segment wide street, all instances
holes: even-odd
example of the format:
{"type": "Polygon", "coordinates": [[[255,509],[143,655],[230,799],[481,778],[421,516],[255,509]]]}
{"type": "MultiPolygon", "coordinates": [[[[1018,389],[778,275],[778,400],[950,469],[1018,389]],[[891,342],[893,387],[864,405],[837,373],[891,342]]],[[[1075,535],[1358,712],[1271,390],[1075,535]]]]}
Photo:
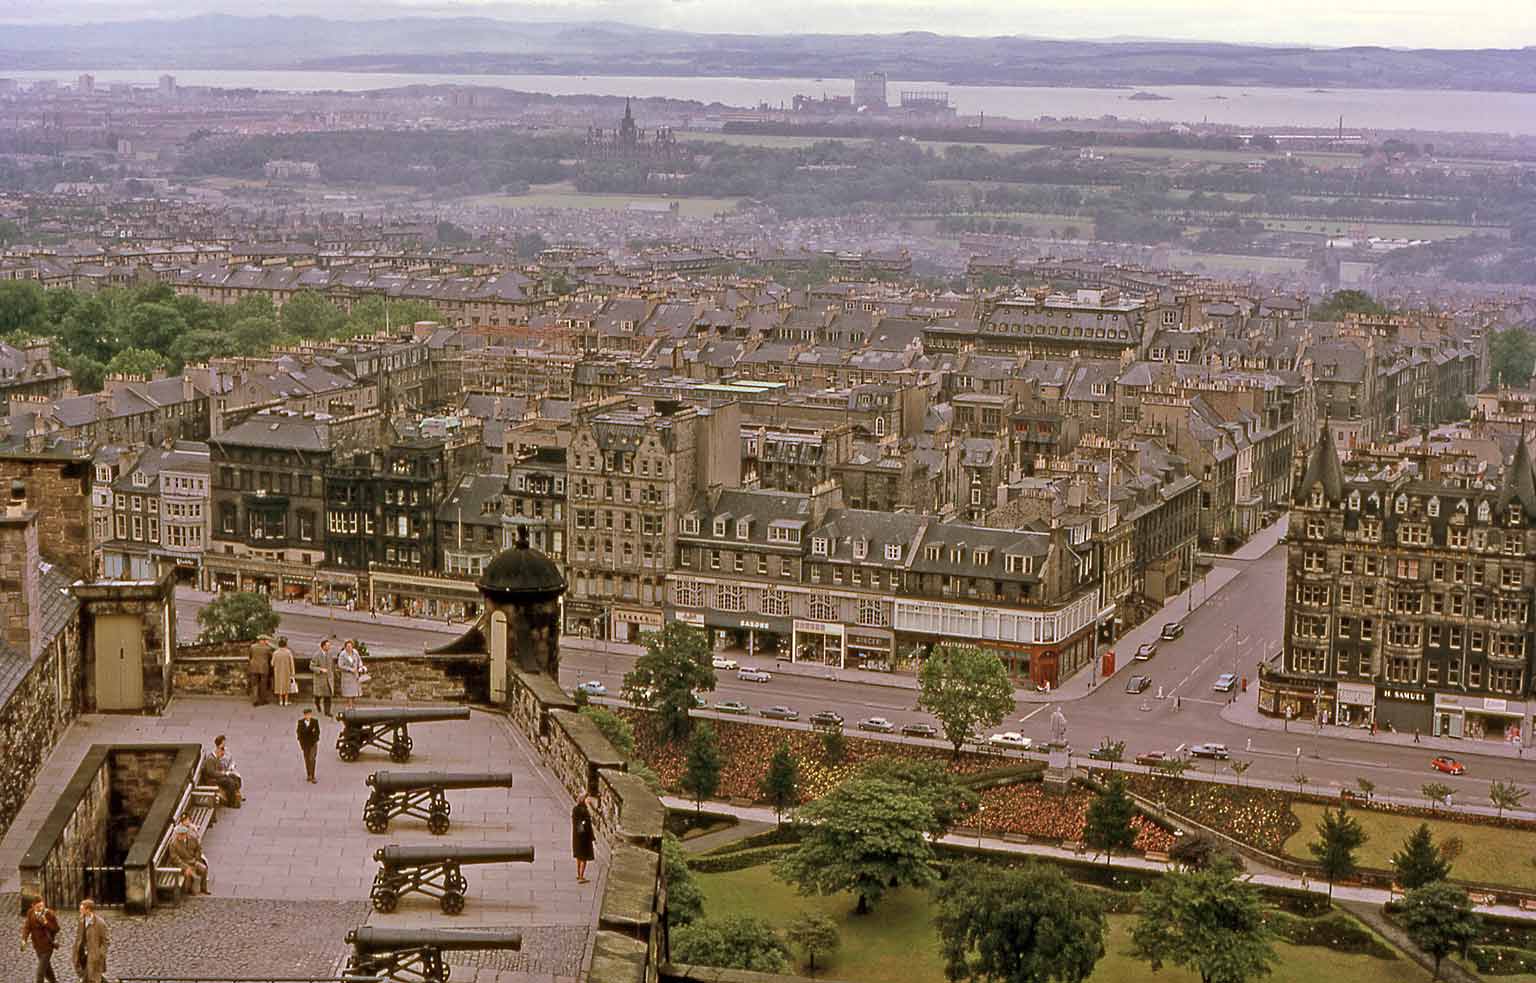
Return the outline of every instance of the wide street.
{"type": "MultiPolygon", "coordinates": [[[[1428,764],[1436,749],[1369,738],[1362,733],[1298,721],[1286,732],[1257,729],[1224,720],[1219,714],[1232,694],[1251,705],[1257,694],[1257,661],[1280,650],[1284,612],[1285,549],[1279,545],[1257,560],[1217,562],[1242,567],[1235,577],[1207,598],[1196,589],[1194,610],[1183,618],[1186,630],[1179,640],[1162,642],[1154,659],[1124,667],[1135,646],[1118,645],[1122,669],[1079,699],[1061,703],[1074,751],[1084,753],[1105,737],[1126,742],[1125,760],[1147,751],[1166,751],[1201,742],[1224,742],[1236,758],[1253,762],[1245,778],[1290,783],[1300,771],[1315,788],[1353,787],[1358,777],[1370,777],[1381,794],[1416,796],[1422,783],[1438,780],[1455,789],[1457,802],[1486,804],[1487,782],[1496,778],[1536,786],[1536,763],[1478,752],[1477,742],[1458,741],[1451,752],[1466,766],[1467,775],[1455,778],[1433,771],[1428,764]],[[1213,681],[1225,671],[1249,677],[1248,693],[1215,693],[1213,681]],[[1127,693],[1124,686],[1132,673],[1147,673],[1154,681],[1140,696],[1127,693]]],[[[710,703],[738,699],[756,710],[776,703],[791,706],[804,717],[826,708],[844,715],[850,734],[859,719],[880,715],[900,724],[933,718],[915,709],[915,688],[833,678],[825,668],[800,666],[784,672],[767,660],[760,666],[774,674],[768,683],[740,682],[732,671],[722,671],[710,703]]],[[[436,627],[421,621],[393,624],[352,615],[333,617],[316,607],[314,613],[284,613],[281,629],[301,656],[328,635],[354,635],[376,652],[420,651],[460,631],[459,625],[436,627]]],[[[579,681],[600,680],[616,698],[637,648],[567,638],[562,650],[562,683],[571,689],[579,681]]],[[[1032,693],[997,730],[1016,730],[1040,742],[1050,736],[1051,705],[1032,693]]],[[[184,593],[178,596],[179,632],[184,639],[196,636],[195,613],[202,601],[184,593]]],[[[1199,761],[1198,770],[1226,772],[1226,763],[1199,761]]]]}

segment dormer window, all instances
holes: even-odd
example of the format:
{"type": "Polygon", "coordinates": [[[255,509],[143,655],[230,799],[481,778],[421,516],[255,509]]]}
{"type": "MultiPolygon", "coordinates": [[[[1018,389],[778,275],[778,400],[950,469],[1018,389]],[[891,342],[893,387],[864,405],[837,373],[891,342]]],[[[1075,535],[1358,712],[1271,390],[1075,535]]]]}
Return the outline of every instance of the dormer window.
{"type": "Polygon", "coordinates": [[[988,565],[990,560],[990,550],[975,550],[973,553],[973,564],[978,567],[984,567],[988,565]]]}
{"type": "Polygon", "coordinates": [[[713,535],[718,538],[723,538],[726,534],[726,520],[722,517],[717,517],[713,523],[713,535]]]}
{"type": "Polygon", "coordinates": [[[147,487],[149,483],[149,478],[147,474],[143,472],[135,471],[132,477],[132,484],[136,487],[147,487]]]}
{"type": "Polygon", "coordinates": [[[695,516],[684,516],[681,520],[680,526],[681,532],[685,535],[697,535],[699,531],[699,519],[695,516]]]}
{"type": "Polygon", "coordinates": [[[820,556],[828,556],[828,540],[824,537],[813,537],[812,544],[812,554],[820,556]]]}
{"type": "Polygon", "coordinates": [[[1484,501],[1479,504],[1477,512],[1477,518],[1479,522],[1486,522],[1490,520],[1491,512],[1488,502],[1484,501]]]}
{"type": "Polygon", "coordinates": [[[1432,496],[1427,503],[1427,513],[1431,518],[1440,517],[1440,501],[1438,496],[1432,496]]]}
{"type": "Polygon", "coordinates": [[[1408,499],[1405,494],[1401,494],[1396,498],[1395,505],[1395,512],[1399,515],[1403,515],[1407,513],[1408,499]]]}
{"type": "Polygon", "coordinates": [[[751,519],[743,518],[736,521],[736,538],[740,540],[745,540],[750,539],[751,519]]]}
{"type": "Polygon", "coordinates": [[[1510,525],[1519,525],[1522,521],[1523,512],[1519,503],[1511,503],[1508,508],[1507,513],[1507,520],[1510,525]]]}
{"type": "Polygon", "coordinates": [[[941,547],[937,545],[930,545],[925,548],[925,558],[927,561],[936,562],[940,559],[941,547]]]}
{"type": "Polygon", "coordinates": [[[1349,497],[1348,504],[1349,509],[1355,511],[1359,510],[1361,503],[1361,497],[1359,491],[1352,491],[1349,497]]]}
{"type": "Polygon", "coordinates": [[[902,547],[898,544],[892,544],[885,547],[885,559],[891,561],[901,561],[903,552],[902,547]]]}
{"type": "Polygon", "coordinates": [[[856,539],[853,543],[853,557],[857,560],[862,560],[867,557],[868,541],[863,539],[856,539]]]}

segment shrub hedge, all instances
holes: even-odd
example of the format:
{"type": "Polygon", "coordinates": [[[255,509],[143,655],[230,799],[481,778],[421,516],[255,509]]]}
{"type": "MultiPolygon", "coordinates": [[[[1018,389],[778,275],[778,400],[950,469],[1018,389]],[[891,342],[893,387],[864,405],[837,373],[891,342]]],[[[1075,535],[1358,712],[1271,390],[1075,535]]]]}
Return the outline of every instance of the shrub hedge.
{"type": "Polygon", "coordinates": [[[1340,913],[1318,918],[1301,918],[1283,911],[1274,911],[1266,914],[1265,921],[1278,939],[1293,945],[1323,947],[1348,954],[1367,955],[1379,959],[1390,960],[1398,958],[1396,952],[1350,916],[1340,913]]]}
{"type": "Polygon", "coordinates": [[[695,873],[722,873],[740,870],[769,863],[794,851],[797,847],[792,844],[778,844],[747,849],[721,854],[704,854],[688,859],[688,867],[695,873]]]}
{"type": "Polygon", "coordinates": [[[1536,973],[1536,952],[1524,949],[1493,945],[1474,945],[1469,948],[1468,955],[1478,972],[1496,976],[1536,973]]]}

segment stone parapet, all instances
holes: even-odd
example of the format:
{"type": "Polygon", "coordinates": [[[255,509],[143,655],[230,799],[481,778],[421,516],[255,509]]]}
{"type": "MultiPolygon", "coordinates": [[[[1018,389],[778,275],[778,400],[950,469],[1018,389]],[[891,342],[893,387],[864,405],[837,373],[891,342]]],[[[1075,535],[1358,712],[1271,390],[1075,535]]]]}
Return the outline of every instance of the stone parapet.
{"type": "MultiPolygon", "coordinates": [[[[428,702],[451,703],[486,702],[486,655],[385,654],[368,656],[364,662],[370,678],[363,684],[363,699],[395,702],[428,702]]],[[[179,645],[172,667],[173,692],[184,695],[242,696],[248,692],[249,641],[179,645]]],[[[298,655],[296,662],[301,695],[311,693],[308,657],[298,655]]]]}

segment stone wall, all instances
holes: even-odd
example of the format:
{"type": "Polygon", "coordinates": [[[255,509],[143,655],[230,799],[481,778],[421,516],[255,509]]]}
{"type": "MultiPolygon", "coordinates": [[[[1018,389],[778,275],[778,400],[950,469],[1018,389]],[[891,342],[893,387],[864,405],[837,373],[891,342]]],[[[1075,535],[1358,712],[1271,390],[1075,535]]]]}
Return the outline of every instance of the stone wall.
{"type": "Polygon", "coordinates": [[[126,856],[134,840],[138,835],[177,757],[177,748],[169,746],[161,749],[115,749],[110,753],[108,769],[112,810],[112,855],[120,858],[126,856]]]}
{"type": "Polygon", "coordinates": [[[91,748],[67,784],[19,864],[20,888],[23,899],[43,897],[54,907],[65,910],[77,903],[83,891],[84,879],[82,867],[103,865],[107,858],[111,815],[111,787],[107,745],[96,745],[91,748]]]}
{"type": "Polygon", "coordinates": [[[0,836],[4,835],[24,804],[45,761],[76,714],[79,671],[79,634],[73,623],[63,630],[19,683],[0,709],[0,836]]]}
{"type": "MultiPolygon", "coordinates": [[[[483,655],[405,655],[385,654],[366,657],[365,666],[370,677],[363,687],[363,699],[377,701],[458,703],[485,702],[488,658],[483,655]]],[[[172,666],[172,692],[185,695],[245,696],[248,692],[247,676],[250,641],[179,645],[172,666]]],[[[295,653],[301,695],[311,693],[307,657],[295,653]]]]}
{"type": "Polygon", "coordinates": [[[12,479],[20,479],[26,484],[28,507],[38,512],[39,537],[44,557],[63,566],[75,577],[91,577],[94,572],[89,522],[91,511],[90,494],[91,470],[88,458],[77,460],[46,456],[30,457],[24,455],[0,454],[0,493],[7,493],[12,479]]]}
{"type": "Polygon", "coordinates": [[[243,696],[248,694],[247,665],[249,645],[248,641],[178,645],[172,664],[171,681],[171,694],[213,695],[218,696],[243,696]]]}

